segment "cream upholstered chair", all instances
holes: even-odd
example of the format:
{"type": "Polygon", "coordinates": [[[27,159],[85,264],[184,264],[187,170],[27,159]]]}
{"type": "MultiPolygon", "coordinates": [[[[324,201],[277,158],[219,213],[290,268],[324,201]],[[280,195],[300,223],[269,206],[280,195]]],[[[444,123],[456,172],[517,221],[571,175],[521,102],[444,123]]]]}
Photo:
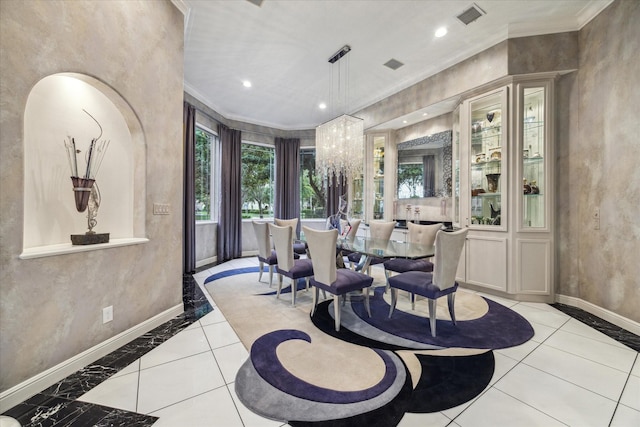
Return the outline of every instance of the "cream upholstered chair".
{"type": "Polygon", "coordinates": [[[347,269],[337,269],[334,255],[336,246],[338,233],[337,229],[327,230],[315,230],[307,227],[303,227],[313,261],[314,275],[310,282],[311,286],[314,287],[312,315],[314,315],[319,295],[319,289],[328,292],[334,296],[333,301],[334,308],[335,330],[340,331],[340,314],[341,310],[340,297],[344,299],[346,294],[352,291],[363,290],[365,300],[364,301],[367,312],[371,317],[369,301],[369,288],[373,282],[373,278],[365,274],[347,269]]]}
{"type": "MultiPolygon", "coordinates": [[[[299,222],[298,218],[288,219],[284,219],[274,218],[274,224],[281,226],[292,226],[294,237],[295,235],[297,239],[297,227],[299,222]]],[[[294,253],[301,255],[306,253],[307,246],[305,242],[293,243],[294,253]]]]}
{"type": "MultiPolygon", "coordinates": [[[[385,274],[388,290],[388,280],[392,272],[399,273],[410,271],[423,271],[428,272],[433,271],[433,263],[426,259],[416,259],[396,258],[384,261],[385,274]]],[[[407,241],[425,247],[433,246],[435,241],[436,233],[442,229],[442,224],[424,225],[410,223],[407,223],[408,231],[407,241]]]]}
{"type": "Polygon", "coordinates": [[[269,224],[269,228],[274,242],[276,251],[278,258],[277,272],[279,273],[278,288],[276,298],[279,298],[282,286],[283,275],[291,279],[292,306],[295,306],[297,291],[297,279],[301,278],[305,278],[308,289],[309,281],[309,277],[313,275],[313,268],[311,260],[307,259],[295,259],[293,249],[293,230],[291,226],[287,226],[281,227],[274,224],[269,224]]]}
{"type": "Polygon", "coordinates": [[[431,335],[436,337],[436,315],[437,299],[444,296],[448,298],[448,307],[452,322],[456,324],[454,307],[455,293],[458,287],[455,277],[462,249],[466,240],[467,228],[452,232],[438,231],[435,240],[435,259],[433,272],[413,271],[398,274],[389,278],[388,282],[391,289],[391,302],[389,318],[391,318],[397,302],[397,290],[400,289],[426,297],[428,301],[431,335]]]}
{"type": "Polygon", "coordinates": [[[274,266],[278,263],[276,252],[272,248],[270,234],[268,226],[268,223],[264,222],[252,221],[253,226],[256,236],[258,245],[259,275],[259,281],[261,280],[265,264],[268,266],[269,272],[269,285],[272,286],[274,266]]]}
{"type": "MultiPolygon", "coordinates": [[[[370,238],[382,241],[388,241],[395,227],[396,223],[395,221],[373,221],[369,224],[370,238]]],[[[361,258],[362,254],[354,252],[347,256],[350,263],[350,267],[354,269],[356,264],[358,264],[361,258]]],[[[371,258],[369,266],[382,263],[384,262],[384,258],[372,257],[371,258]]]]}

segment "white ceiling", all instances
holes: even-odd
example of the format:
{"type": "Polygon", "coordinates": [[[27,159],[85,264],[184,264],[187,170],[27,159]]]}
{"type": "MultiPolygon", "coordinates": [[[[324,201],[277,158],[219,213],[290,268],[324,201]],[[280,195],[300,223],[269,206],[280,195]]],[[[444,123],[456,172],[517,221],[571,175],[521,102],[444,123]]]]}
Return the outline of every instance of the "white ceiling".
{"type": "MultiPolygon", "coordinates": [[[[185,14],[184,78],[185,90],[227,118],[286,130],[311,129],[343,113],[353,113],[508,38],[579,30],[613,0],[480,0],[474,1],[486,14],[466,27],[455,17],[475,3],[465,0],[265,0],[258,6],[247,0],[172,0],[185,14]],[[352,51],[334,65],[327,60],[345,44],[351,45],[352,51]],[[395,71],[382,65],[392,58],[405,64],[395,71]],[[330,105],[323,111],[317,107],[322,102],[336,104],[337,98],[346,99],[346,105],[330,105]],[[434,35],[435,29],[441,26],[448,27],[448,35],[438,39],[434,35]],[[339,81],[348,92],[331,87],[339,81]],[[243,80],[251,80],[252,88],[242,87],[243,80]]],[[[447,103],[432,108],[430,116],[441,114],[451,107],[447,103]]],[[[409,125],[398,120],[391,125],[396,128],[409,125]]]]}

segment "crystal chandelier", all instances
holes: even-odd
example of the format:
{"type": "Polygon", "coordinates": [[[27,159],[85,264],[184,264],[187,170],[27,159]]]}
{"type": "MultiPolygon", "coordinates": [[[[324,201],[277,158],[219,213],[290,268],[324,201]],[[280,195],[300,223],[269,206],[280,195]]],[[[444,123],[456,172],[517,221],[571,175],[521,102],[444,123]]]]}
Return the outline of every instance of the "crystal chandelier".
{"type": "MultiPolygon", "coordinates": [[[[346,114],[340,116],[321,125],[316,128],[316,171],[327,183],[327,177],[330,186],[334,175],[337,177],[341,174],[348,179],[362,173],[364,152],[364,120],[346,114]]],[[[329,59],[330,63],[334,64],[351,50],[347,44],[329,59]]],[[[342,87],[346,98],[347,91],[345,83],[342,87]]],[[[340,90],[340,83],[337,88],[340,90]]],[[[348,76],[344,79],[348,81],[348,76]]]]}

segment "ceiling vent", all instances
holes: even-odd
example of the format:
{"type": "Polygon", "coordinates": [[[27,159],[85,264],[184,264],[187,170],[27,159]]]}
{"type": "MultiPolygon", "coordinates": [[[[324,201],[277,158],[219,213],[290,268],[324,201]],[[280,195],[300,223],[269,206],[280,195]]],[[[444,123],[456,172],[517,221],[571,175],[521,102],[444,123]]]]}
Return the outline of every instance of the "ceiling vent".
{"type": "Polygon", "coordinates": [[[383,65],[393,70],[396,70],[405,64],[395,59],[391,59],[384,64],[383,65]]]}
{"type": "Polygon", "coordinates": [[[261,7],[262,4],[264,0],[246,0],[249,2],[259,7],[261,7]]]}
{"type": "Polygon", "coordinates": [[[457,16],[458,20],[460,20],[464,25],[468,25],[476,20],[482,16],[486,13],[478,6],[474,3],[467,9],[457,16]]]}

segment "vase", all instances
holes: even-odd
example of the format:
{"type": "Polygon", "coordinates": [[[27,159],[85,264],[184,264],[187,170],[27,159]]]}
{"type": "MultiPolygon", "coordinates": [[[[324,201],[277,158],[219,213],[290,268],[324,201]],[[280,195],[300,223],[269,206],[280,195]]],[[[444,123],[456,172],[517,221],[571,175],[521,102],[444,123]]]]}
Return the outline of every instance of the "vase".
{"type": "Polygon", "coordinates": [[[83,212],[86,210],[91,192],[91,189],[95,181],[96,180],[77,177],[71,177],[73,185],[73,188],[75,199],[76,208],[78,212],[83,212]]]}
{"type": "Polygon", "coordinates": [[[495,173],[491,174],[486,175],[488,187],[488,191],[489,193],[493,193],[497,192],[499,185],[499,178],[501,174],[499,173],[495,173]]]}

